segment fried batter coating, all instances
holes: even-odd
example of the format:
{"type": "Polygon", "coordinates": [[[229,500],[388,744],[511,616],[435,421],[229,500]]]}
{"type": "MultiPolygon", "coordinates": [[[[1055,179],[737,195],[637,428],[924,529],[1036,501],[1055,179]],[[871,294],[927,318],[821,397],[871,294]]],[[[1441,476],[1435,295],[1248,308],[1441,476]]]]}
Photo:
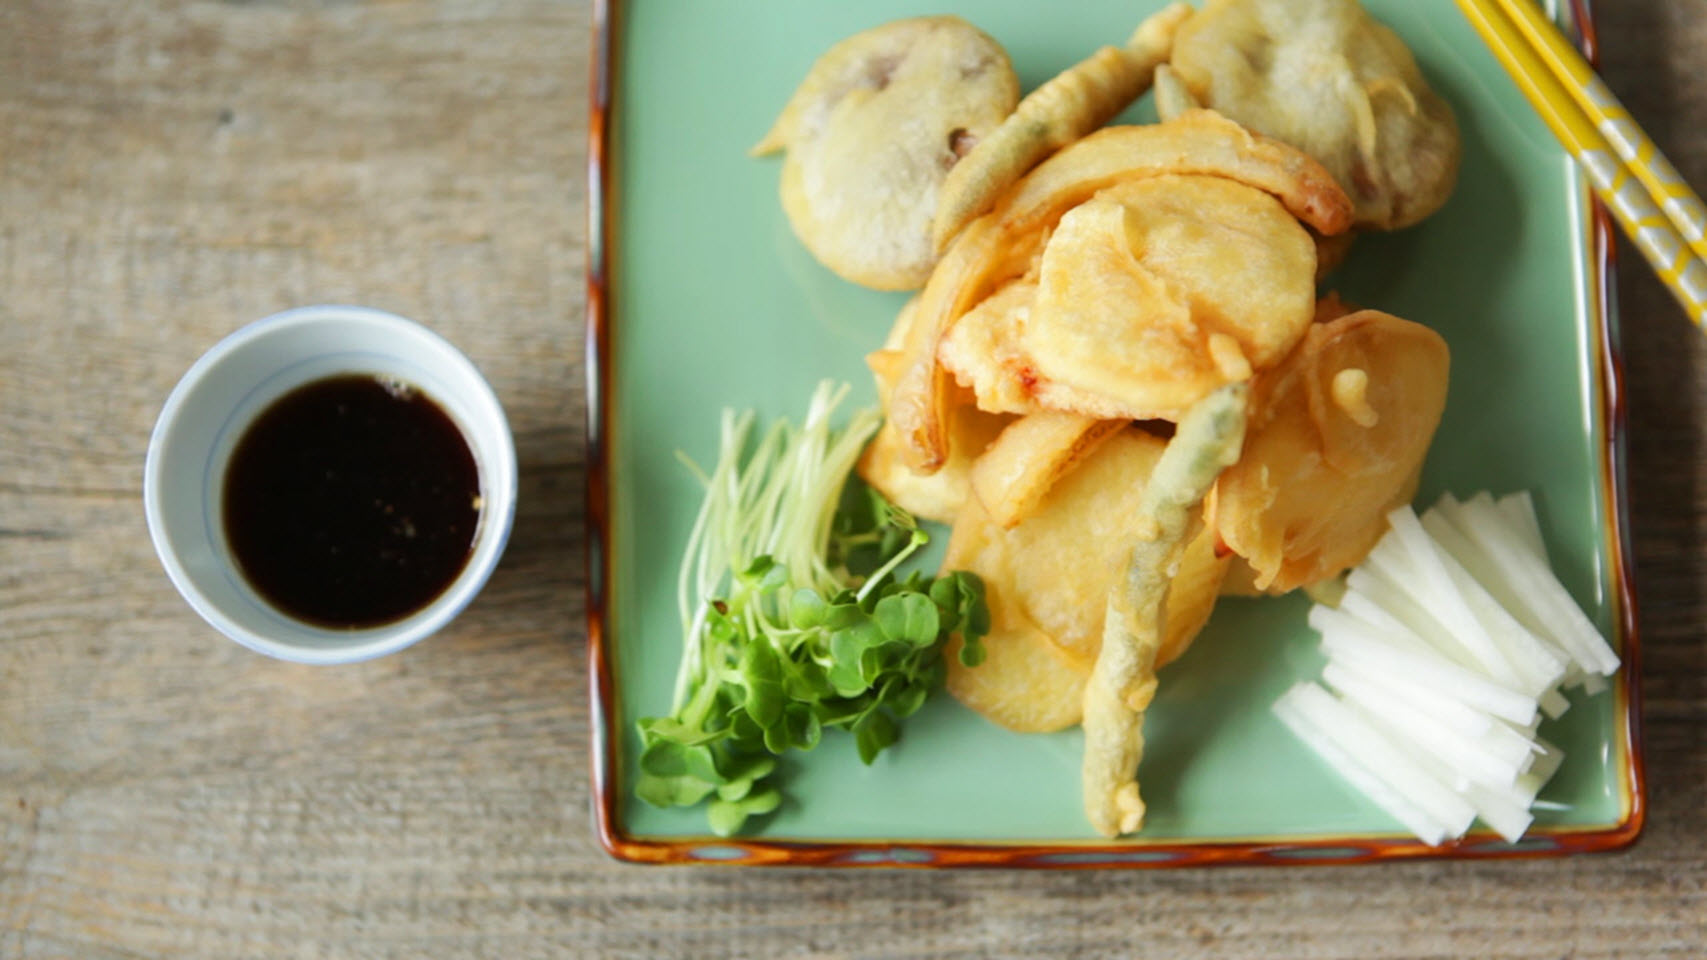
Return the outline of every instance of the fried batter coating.
{"type": "Polygon", "coordinates": [[[1314,325],[1286,362],[1255,379],[1250,434],[1241,460],[1221,477],[1207,511],[1223,542],[1251,565],[1256,590],[1279,593],[1331,578],[1361,561],[1386,529],[1386,513],[1413,498],[1420,469],[1444,408],[1449,374],[1449,351],[1443,339],[1431,329],[1378,311],[1364,310],[1314,325]]]}
{"type": "Polygon", "coordinates": [[[949,173],[932,227],[935,248],[942,251],[968,221],[987,210],[999,194],[1045,157],[1105,124],[1150,87],[1152,73],[1170,54],[1174,32],[1194,12],[1187,3],[1174,3],[1143,21],[1122,48],[1106,47],[1050,80],[1025,97],[1000,127],[982,141],[949,173]]]}
{"type": "MultiPolygon", "coordinates": [[[[1107,438],[1050,489],[1035,511],[1012,529],[1003,529],[974,496],[956,521],[944,568],[969,569],[984,578],[994,626],[984,641],[990,657],[977,668],[963,668],[951,656],[948,688],[957,698],[993,721],[1015,730],[1057,730],[1080,721],[1082,687],[1101,646],[1108,593],[1123,574],[1124,563],[1141,526],[1136,509],[1148,479],[1164,452],[1164,441],[1129,427],[1107,438]]],[[[1228,560],[1215,557],[1213,537],[1206,530],[1191,543],[1172,578],[1165,623],[1157,653],[1158,666],[1183,654],[1210,616],[1228,560]]]]}
{"type": "Polygon", "coordinates": [[[1013,186],[992,211],[969,224],[944,255],[921,295],[919,320],[905,346],[906,364],[893,396],[891,415],[914,469],[925,474],[940,468],[949,450],[943,427],[951,380],[937,363],[938,351],[949,331],[965,313],[1029,268],[1053,225],[1067,211],[1103,189],[1124,181],[1177,173],[1211,175],[1233,180],[1273,195],[1293,215],[1326,236],[1341,232],[1351,225],[1351,200],[1321,165],[1293,148],[1253,133],[1211,111],[1191,111],[1164,124],[1105,128],[1056,153],[1013,186]]]}
{"type": "Polygon", "coordinates": [[[1217,387],[1273,365],[1302,337],[1314,313],[1315,246],[1309,235],[1271,195],[1219,177],[1163,176],[1128,182],[1108,189],[1064,216],[1045,249],[1036,303],[1021,334],[1021,349],[1032,359],[1038,379],[1108,400],[1110,410],[1132,419],[1178,419],[1188,408],[1217,387]]]}
{"type": "MultiPolygon", "coordinates": [[[[863,453],[856,468],[861,478],[898,506],[919,517],[946,524],[952,523],[967,501],[970,488],[969,478],[974,460],[1003,430],[1013,418],[978,410],[968,394],[952,405],[948,427],[953,438],[950,458],[942,469],[931,475],[916,474],[904,464],[900,440],[892,425],[886,419],[863,453]]],[[[902,357],[899,348],[915,315],[918,300],[915,296],[901,309],[884,348],[867,355],[881,408],[887,410],[890,394],[901,367],[902,357]]]]}
{"type": "Polygon", "coordinates": [[[1018,99],[1018,82],[1006,53],[994,39],[956,16],[902,19],[856,34],[835,45],[815,63],[765,138],[752,149],[755,156],[786,148],[780,187],[783,208],[797,236],[819,261],[849,281],[880,289],[915,289],[924,283],[936,258],[930,230],[943,182],[956,163],[1013,110],[1018,99]]]}
{"type": "Polygon", "coordinates": [[[1102,644],[1084,692],[1083,800],[1088,821],[1098,832],[1110,837],[1140,829],[1145,811],[1136,776],[1143,750],[1143,718],[1157,688],[1156,669],[1162,647],[1173,574],[1201,522],[1198,504],[1223,470],[1238,458],[1245,431],[1248,384],[1224,386],[1202,400],[1183,418],[1151,474],[1133,517],[1137,525],[1125,568],[1107,595],[1102,644]]]}
{"type": "Polygon", "coordinates": [[[1196,100],[1253,129],[1296,146],[1322,162],[1355,200],[1358,227],[1391,230],[1414,224],[1441,207],[1454,187],[1461,154],[1460,134],[1451,108],[1428,86],[1411,53],[1395,33],[1369,16],[1355,0],[1211,0],[1177,32],[1170,66],[1196,100]]]}

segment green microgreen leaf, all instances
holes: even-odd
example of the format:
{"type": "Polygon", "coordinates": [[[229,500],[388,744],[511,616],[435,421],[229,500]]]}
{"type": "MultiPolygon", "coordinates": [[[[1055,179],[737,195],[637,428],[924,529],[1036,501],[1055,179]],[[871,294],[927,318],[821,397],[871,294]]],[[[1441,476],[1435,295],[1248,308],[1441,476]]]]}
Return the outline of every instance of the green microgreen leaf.
{"type": "Polygon", "coordinates": [[[641,719],[638,724],[644,742],[650,743],[657,740],[668,740],[685,745],[695,745],[714,742],[723,738],[726,734],[721,730],[700,730],[689,726],[672,717],[651,717],[641,719]]]}
{"type": "Polygon", "coordinates": [[[862,761],[869,763],[899,737],[898,719],[916,714],[947,674],[941,646],[953,634],[962,637],[962,658],[980,659],[990,620],[981,581],[967,573],[933,576],[905,564],[929,539],[914,517],[850,474],[861,448],[879,424],[876,412],[861,412],[840,432],[829,425],[840,393],[823,385],[800,427],[781,422],[755,435],[753,414],[724,414],[719,462],[709,472],[690,467],[707,490],[678,582],[684,649],[669,715],[640,721],[642,751],[635,781],[636,794],[649,803],[672,806],[704,805],[713,831],[728,836],[782,802],[775,779],[779,754],[816,748],[826,727],[852,730],[862,761]]]}
{"type": "Polygon", "coordinates": [[[936,642],[939,629],[939,615],[937,607],[928,596],[918,593],[897,593],[880,598],[873,612],[873,619],[889,639],[908,643],[915,646],[924,646],[936,642]]]}
{"type": "Polygon", "coordinates": [[[763,729],[775,724],[781,716],[787,699],[781,679],[781,670],[775,650],[768,642],[757,640],[748,644],[742,658],[740,672],[746,691],[744,703],[747,714],[763,729]]]}
{"type": "Polygon", "coordinates": [[[924,684],[915,682],[902,687],[895,693],[885,698],[886,705],[899,717],[906,718],[917,712],[923,705],[932,689],[924,684]]]}
{"type": "Polygon", "coordinates": [[[821,722],[808,705],[795,703],[789,705],[784,714],[784,725],[787,731],[789,744],[798,750],[809,751],[815,748],[820,741],[822,730],[821,722]]]}
{"type": "Polygon", "coordinates": [[[888,714],[881,711],[873,711],[865,716],[854,728],[859,755],[864,764],[869,766],[884,749],[896,742],[899,731],[894,721],[888,714]]]}
{"type": "Polygon", "coordinates": [[[816,590],[804,588],[795,591],[789,603],[789,625],[795,629],[802,630],[815,628],[822,624],[830,608],[816,590]]]}
{"type": "Polygon", "coordinates": [[[636,795],[645,802],[653,806],[662,808],[696,805],[710,795],[714,788],[713,784],[687,775],[669,777],[643,773],[636,782],[636,795]]]}
{"type": "Polygon", "coordinates": [[[774,811],[780,805],[781,795],[776,789],[767,787],[737,800],[717,799],[710,804],[707,811],[709,824],[716,835],[723,837],[731,836],[738,831],[749,817],[761,815],[774,811]]]}

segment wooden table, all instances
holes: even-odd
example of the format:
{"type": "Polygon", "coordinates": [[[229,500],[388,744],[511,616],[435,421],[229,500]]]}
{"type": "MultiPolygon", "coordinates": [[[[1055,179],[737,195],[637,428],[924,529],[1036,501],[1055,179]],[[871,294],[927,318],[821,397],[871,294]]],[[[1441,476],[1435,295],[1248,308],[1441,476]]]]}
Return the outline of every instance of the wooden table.
{"type": "MultiPolygon", "coordinates": [[[[1632,507],[1639,573],[1651,811],[1645,836],[1632,852],[1559,861],[1122,873],[755,872],[632,868],[607,860],[589,831],[581,500],[586,477],[581,342],[588,7],[578,0],[0,0],[0,957],[390,957],[1155,956],[1299,958],[1707,956],[1707,555],[1707,350],[1659,285],[1628,251],[1621,280],[1629,388],[1632,507]],[[206,628],[172,590],[150,549],[139,493],[148,430],[167,391],[200,352],[240,323],[292,305],[339,301],[390,308],[440,329],[484,367],[512,417],[523,472],[514,540],[486,592],[448,632],[401,655],[339,670],[296,667],[250,654],[206,628]]],[[[1613,86],[1697,188],[1707,187],[1707,6],[1696,0],[1622,0],[1600,4],[1605,70],[1613,86]]]]}

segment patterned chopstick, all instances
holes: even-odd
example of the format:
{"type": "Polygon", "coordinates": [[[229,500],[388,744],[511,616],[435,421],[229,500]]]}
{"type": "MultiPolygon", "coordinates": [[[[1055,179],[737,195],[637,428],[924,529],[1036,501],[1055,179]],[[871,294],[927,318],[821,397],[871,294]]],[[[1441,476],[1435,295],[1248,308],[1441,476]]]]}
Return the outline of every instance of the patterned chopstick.
{"type": "Polygon", "coordinates": [[[1707,209],[1564,37],[1528,0],[1457,0],[1458,6],[1556,136],[1586,171],[1591,184],[1627,234],[1697,325],[1707,329],[1707,209]]]}

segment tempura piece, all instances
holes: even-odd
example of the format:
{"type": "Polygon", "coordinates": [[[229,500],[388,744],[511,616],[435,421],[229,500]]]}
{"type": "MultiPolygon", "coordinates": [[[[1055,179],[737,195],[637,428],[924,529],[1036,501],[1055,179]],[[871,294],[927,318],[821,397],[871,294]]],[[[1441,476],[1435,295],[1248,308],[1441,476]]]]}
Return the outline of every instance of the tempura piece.
{"type": "Polygon", "coordinates": [[[1249,441],[1239,462],[1221,477],[1207,513],[1224,543],[1251,565],[1256,589],[1276,594],[1330,578],[1362,561],[1386,528],[1386,513],[1413,498],[1421,465],[1445,407],[1450,355],[1442,337],[1424,326],[1366,309],[1314,326],[1284,364],[1256,378],[1249,441]]]}
{"type": "Polygon", "coordinates": [[[1196,100],[1255,130],[1294,145],[1322,162],[1355,200],[1359,228],[1396,229],[1421,221],[1444,203],[1454,187],[1461,154],[1460,136],[1452,110],[1428,85],[1408,48],[1392,31],[1369,16],[1355,0],[1211,0],[1177,32],[1171,66],[1196,100]]]}
{"type": "MultiPolygon", "coordinates": [[[[1104,441],[1050,489],[1033,513],[1012,529],[1004,530],[973,496],[956,522],[943,568],[970,569],[984,580],[995,624],[984,642],[990,658],[976,668],[964,668],[950,658],[949,689],[969,706],[995,722],[1014,729],[1055,729],[1078,722],[1083,705],[1079,692],[1101,645],[1108,593],[1120,577],[1129,549],[1141,526],[1136,509],[1150,475],[1164,452],[1165,441],[1127,426],[1104,441]],[[1064,691],[1072,693],[1071,703],[1057,702],[1064,691]]],[[[1215,557],[1213,536],[1201,535],[1188,548],[1173,579],[1158,665],[1182,654],[1209,618],[1228,560],[1215,557]]]]}
{"type": "MultiPolygon", "coordinates": [[[[1095,660],[1102,644],[1108,593],[1120,580],[1133,542],[1140,528],[1138,508],[1147,482],[1166,446],[1165,440],[1129,427],[1104,442],[1089,458],[1060,480],[1032,515],[1002,538],[1008,557],[1009,580],[1004,586],[1022,610],[1057,646],[1088,664],[1095,660]]],[[[1206,529],[1193,539],[1180,561],[1170,589],[1157,667],[1182,655],[1210,616],[1229,558],[1216,556],[1214,536],[1206,529]]]]}
{"type": "Polygon", "coordinates": [[[1101,127],[1144,92],[1157,65],[1168,59],[1175,30],[1194,12],[1187,3],[1174,3],[1143,21],[1122,48],[1103,47],[1087,59],[1056,76],[1026,96],[994,132],[980,141],[947,175],[933,223],[933,244],[940,253],[969,220],[989,209],[998,195],[1049,154],[1101,127]]]}
{"type": "Polygon", "coordinates": [[[797,236],[819,261],[849,281],[880,289],[912,289],[923,285],[937,256],[931,240],[931,222],[947,172],[1014,109],[1018,98],[1018,80],[1001,45],[958,16],[902,19],[856,34],[835,45],[815,63],[766,137],[752,149],[756,155],[787,149],[779,184],[783,208],[797,236]]]}
{"type": "MultiPolygon", "coordinates": [[[[940,471],[929,475],[916,474],[905,465],[898,435],[887,421],[881,426],[861,456],[857,469],[861,478],[901,508],[921,518],[951,525],[969,497],[969,481],[974,459],[995,440],[1012,418],[980,411],[967,396],[952,404],[948,424],[952,440],[949,460],[940,471]]],[[[880,403],[885,410],[903,359],[897,346],[903,341],[916,310],[916,296],[903,307],[883,349],[867,355],[867,366],[872,370],[880,403]]]]}
{"type": "Polygon", "coordinates": [[[1084,694],[1083,799],[1088,820],[1097,831],[1110,837],[1140,829],[1145,811],[1136,776],[1143,749],[1142,718],[1156,690],[1155,666],[1163,641],[1163,622],[1172,574],[1201,520],[1198,504],[1223,470],[1238,459],[1244,436],[1248,384],[1228,385],[1208,395],[1183,418],[1147,483],[1136,517],[1138,528],[1124,574],[1108,595],[1103,641],[1084,694]]]}
{"type": "Polygon", "coordinates": [[[946,687],[952,695],[987,719],[1015,732],[1049,732],[1073,726],[1081,720],[1083,684],[1090,671],[1090,661],[1073,656],[1053,643],[1021,610],[1006,585],[1012,580],[1009,565],[1016,557],[1003,545],[1000,527],[990,522],[977,498],[971,498],[957,518],[942,568],[975,571],[984,581],[992,626],[982,641],[987,656],[978,666],[969,668],[960,663],[958,637],[943,652],[948,668],[946,687]]]}
{"type": "Polygon", "coordinates": [[[955,322],[939,347],[938,358],[943,368],[952,373],[960,385],[972,391],[978,408],[990,412],[1026,415],[1041,412],[1034,392],[1035,378],[1020,347],[1020,333],[1036,301],[1036,281],[1016,280],[998,291],[955,322]]]}
{"type": "Polygon", "coordinates": [[[1174,419],[1207,392],[1277,363],[1311,324],[1314,307],[1315,247],[1309,234],[1269,195],[1223,178],[1167,175],[1128,181],[1106,189],[1064,215],[1046,243],[1037,284],[1013,282],[960,319],[939,347],[939,362],[975,394],[981,410],[1023,413],[1042,408],[1098,419],[1174,419]]]}
{"type": "Polygon", "coordinates": [[[994,522],[1009,530],[1034,513],[1056,482],[1074,469],[1105,441],[1129,425],[1124,421],[1094,419],[1070,413],[1041,411],[1010,423],[977,459],[972,468],[970,480],[973,494],[979,499],[994,522]]]}
{"type": "Polygon", "coordinates": [[[1192,111],[1164,124],[1105,128],[1057,152],[1012,187],[990,213],[971,222],[943,256],[921,295],[919,318],[905,347],[906,365],[893,395],[891,417],[906,447],[909,465],[923,474],[939,470],[949,451],[943,425],[951,380],[937,364],[938,349],[950,328],[969,310],[1030,267],[1048,232],[1062,214],[1102,189],[1125,180],[1176,173],[1222,176],[1274,195],[1296,217],[1326,236],[1348,228],[1352,213],[1349,199],[1323,167],[1295,149],[1252,133],[1211,111],[1192,111]]]}
{"type": "Polygon", "coordinates": [[[1041,405],[1104,417],[1176,420],[1193,404],[1218,387],[1275,364],[1304,335],[1314,313],[1315,246],[1307,232],[1272,196],[1228,179],[1200,176],[1161,176],[1117,184],[1064,215],[1045,248],[1036,302],[1020,334],[1020,345],[1035,371],[1041,405]],[[1096,409],[1082,410],[1051,398],[1056,387],[1096,398],[1096,409]]]}
{"type": "Polygon", "coordinates": [[[1156,68],[1154,76],[1154,97],[1158,115],[1164,120],[1177,116],[1189,110],[1202,108],[1200,104],[1169,64],[1161,64],[1156,68]]]}

